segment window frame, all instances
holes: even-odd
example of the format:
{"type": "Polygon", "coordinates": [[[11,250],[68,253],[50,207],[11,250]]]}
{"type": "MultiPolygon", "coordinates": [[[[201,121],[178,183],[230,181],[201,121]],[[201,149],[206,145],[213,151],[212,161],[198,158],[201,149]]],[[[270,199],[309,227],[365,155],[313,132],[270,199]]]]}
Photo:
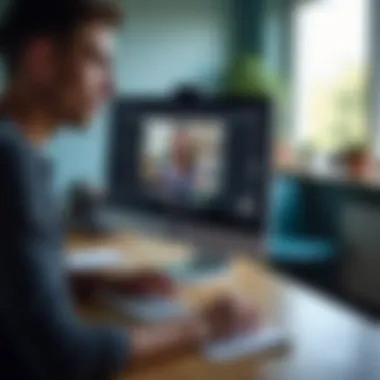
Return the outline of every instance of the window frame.
{"type": "MultiPolygon", "coordinates": [[[[299,144],[298,138],[299,133],[296,121],[296,107],[295,82],[296,78],[295,73],[295,40],[294,36],[295,30],[295,14],[298,5],[307,2],[316,2],[320,0],[271,0],[277,2],[277,7],[281,7],[280,3],[284,3],[281,13],[282,34],[277,37],[280,39],[281,50],[280,55],[280,64],[283,68],[282,73],[286,77],[287,89],[287,95],[290,100],[287,110],[287,115],[285,119],[281,121],[281,124],[285,123],[284,129],[286,134],[282,140],[291,144],[293,148],[299,144]]],[[[370,0],[370,14],[368,27],[369,31],[368,48],[369,55],[368,60],[368,76],[367,97],[366,101],[367,105],[367,117],[368,139],[370,142],[369,151],[372,156],[380,159],[380,44],[376,42],[376,38],[380,35],[380,0],[370,0]]]]}

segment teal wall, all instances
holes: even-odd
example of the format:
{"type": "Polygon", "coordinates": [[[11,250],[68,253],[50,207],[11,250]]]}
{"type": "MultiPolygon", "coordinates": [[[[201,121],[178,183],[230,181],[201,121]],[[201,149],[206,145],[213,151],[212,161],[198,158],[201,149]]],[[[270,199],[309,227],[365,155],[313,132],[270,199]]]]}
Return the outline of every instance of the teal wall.
{"type": "MultiPolygon", "coordinates": [[[[126,22],[120,33],[115,68],[116,83],[119,93],[167,94],[180,82],[192,82],[206,91],[216,91],[220,76],[224,71],[231,55],[232,37],[231,28],[232,16],[230,0],[127,0],[126,5],[126,22]]],[[[55,189],[62,196],[73,181],[84,180],[99,187],[105,184],[106,171],[105,166],[109,115],[106,109],[86,133],[61,132],[47,148],[55,164],[56,170],[55,189]]]]}
{"type": "Polygon", "coordinates": [[[268,0],[237,0],[232,1],[234,10],[235,18],[234,17],[235,25],[236,42],[237,54],[241,53],[262,54],[265,49],[265,29],[267,18],[267,12],[268,0]]]}
{"type": "Polygon", "coordinates": [[[289,43],[292,26],[291,25],[292,3],[295,0],[233,0],[232,5],[234,16],[235,46],[237,54],[245,53],[263,55],[267,58],[267,63],[275,70],[285,75],[289,72],[291,49],[289,43]]]}

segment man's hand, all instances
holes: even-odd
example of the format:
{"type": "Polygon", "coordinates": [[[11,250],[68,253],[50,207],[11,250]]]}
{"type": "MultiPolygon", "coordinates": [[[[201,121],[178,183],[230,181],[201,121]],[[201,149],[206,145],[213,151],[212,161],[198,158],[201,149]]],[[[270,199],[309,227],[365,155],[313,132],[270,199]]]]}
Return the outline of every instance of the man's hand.
{"type": "Polygon", "coordinates": [[[106,285],[109,289],[122,294],[142,296],[148,295],[149,296],[174,296],[176,289],[175,285],[166,275],[153,271],[146,271],[121,279],[115,279],[111,281],[106,285]]]}
{"type": "Polygon", "coordinates": [[[78,275],[77,273],[71,280],[73,292],[78,298],[83,299],[89,298],[97,290],[108,290],[116,293],[134,296],[170,296],[174,295],[176,288],[170,279],[164,275],[154,271],[146,271],[129,276],[121,277],[104,276],[106,275],[99,273],[78,275]]]}
{"type": "Polygon", "coordinates": [[[150,326],[143,326],[136,328],[131,331],[132,344],[132,363],[134,366],[145,365],[150,361],[155,360],[174,359],[174,357],[195,352],[204,344],[208,342],[231,337],[237,334],[241,334],[258,327],[258,312],[246,303],[233,297],[226,297],[217,301],[210,305],[196,317],[190,320],[173,322],[166,324],[150,326]]]}
{"type": "Polygon", "coordinates": [[[258,311],[253,307],[237,297],[229,296],[220,299],[208,306],[206,309],[202,311],[201,316],[206,326],[206,339],[212,341],[229,338],[235,335],[244,333],[249,330],[256,329],[259,325],[259,318],[258,311]]]}

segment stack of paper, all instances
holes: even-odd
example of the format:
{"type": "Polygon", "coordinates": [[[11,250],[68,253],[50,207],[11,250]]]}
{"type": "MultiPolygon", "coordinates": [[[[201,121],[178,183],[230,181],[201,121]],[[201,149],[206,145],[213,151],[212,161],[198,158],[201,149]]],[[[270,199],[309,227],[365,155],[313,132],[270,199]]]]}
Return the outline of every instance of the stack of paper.
{"type": "Polygon", "coordinates": [[[94,271],[104,269],[108,269],[117,268],[121,265],[126,265],[126,260],[125,255],[117,251],[108,249],[100,249],[98,250],[78,250],[66,255],[66,265],[69,271],[74,272],[79,272],[94,271]]]}

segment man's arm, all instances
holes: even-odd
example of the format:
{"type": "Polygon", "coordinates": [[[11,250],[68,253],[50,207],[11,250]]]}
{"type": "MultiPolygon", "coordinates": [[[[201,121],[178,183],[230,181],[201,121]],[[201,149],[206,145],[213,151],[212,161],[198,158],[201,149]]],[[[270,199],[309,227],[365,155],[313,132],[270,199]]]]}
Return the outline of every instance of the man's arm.
{"type": "Polygon", "coordinates": [[[103,290],[123,294],[126,296],[132,295],[151,296],[161,296],[168,297],[175,296],[177,288],[173,281],[169,277],[164,274],[154,270],[143,270],[121,276],[115,276],[102,272],[80,273],[76,272],[70,274],[69,281],[72,293],[78,300],[84,300],[91,298],[96,291],[103,290]]]}
{"type": "Polygon", "coordinates": [[[206,323],[198,318],[194,317],[188,320],[173,321],[159,325],[145,326],[141,326],[130,329],[129,333],[131,342],[131,349],[130,368],[137,369],[149,365],[158,364],[165,361],[174,360],[182,356],[196,353],[204,342],[208,339],[208,331],[206,327],[206,323]]]}
{"type": "Polygon", "coordinates": [[[233,296],[225,296],[210,304],[196,315],[189,319],[176,322],[171,322],[160,325],[138,327],[130,330],[131,348],[131,361],[130,366],[133,368],[167,360],[172,360],[184,355],[195,353],[204,343],[223,338],[227,338],[257,328],[259,323],[256,310],[246,303],[233,296]]]}
{"type": "Polygon", "coordinates": [[[3,318],[9,321],[22,339],[18,343],[21,351],[33,347],[33,356],[48,378],[63,379],[89,379],[106,377],[125,367],[129,356],[129,340],[125,331],[109,326],[88,325],[82,323],[76,317],[69,298],[64,277],[59,266],[58,244],[53,244],[50,235],[55,233],[45,213],[49,213],[44,196],[39,193],[46,191],[39,181],[43,181],[31,168],[28,155],[23,146],[13,141],[0,141],[0,205],[1,249],[0,262],[1,306],[3,318]]]}

